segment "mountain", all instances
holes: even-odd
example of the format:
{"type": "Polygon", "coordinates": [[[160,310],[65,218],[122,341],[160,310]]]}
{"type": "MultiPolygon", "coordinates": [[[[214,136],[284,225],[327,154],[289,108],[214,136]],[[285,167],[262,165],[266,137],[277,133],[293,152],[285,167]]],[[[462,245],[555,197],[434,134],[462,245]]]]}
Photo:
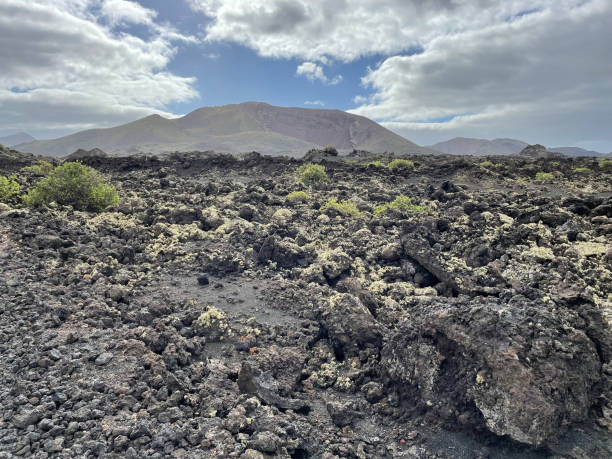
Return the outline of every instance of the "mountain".
{"type": "Polygon", "coordinates": [[[457,137],[452,139],[429,146],[429,148],[448,154],[463,155],[476,155],[480,156],[491,155],[505,155],[518,153],[529,144],[519,140],[502,138],[492,140],[472,138],[457,137]]]}
{"type": "Polygon", "coordinates": [[[19,133],[3,137],[0,137],[0,144],[4,145],[8,147],[11,147],[28,142],[32,142],[36,140],[35,138],[28,134],[24,132],[19,133]]]}
{"type": "Polygon", "coordinates": [[[563,153],[558,152],[554,152],[548,149],[544,146],[540,144],[535,144],[526,146],[522,151],[518,153],[519,156],[537,159],[550,159],[555,158],[559,159],[564,157],[563,153]]]}
{"type": "Polygon", "coordinates": [[[588,150],[577,147],[556,147],[552,148],[549,148],[550,151],[563,153],[564,155],[573,157],[588,156],[596,157],[601,156],[606,156],[606,154],[591,150],[588,150]]]}
{"type": "Polygon", "coordinates": [[[201,108],[179,118],[169,119],[154,115],[123,125],[112,128],[87,130],[53,140],[36,141],[19,145],[18,149],[27,152],[63,156],[80,149],[88,150],[99,148],[110,154],[155,153],[178,151],[210,150],[235,153],[253,151],[268,154],[282,154],[301,155],[310,149],[333,145],[340,151],[363,150],[374,152],[394,152],[400,154],[431,154],[437,152],[418,146],[367,118],[337,110],[283,107],[278,107],[256,102],[247,102],[239,104],[201,108]]]}

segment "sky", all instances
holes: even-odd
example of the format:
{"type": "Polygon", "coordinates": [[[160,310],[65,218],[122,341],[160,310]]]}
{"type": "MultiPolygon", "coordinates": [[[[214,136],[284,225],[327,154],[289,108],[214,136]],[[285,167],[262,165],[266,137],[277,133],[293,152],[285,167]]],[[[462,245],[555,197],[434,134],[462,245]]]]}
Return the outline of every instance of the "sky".
{"type": "Polygon", "coordinates": [[[173,118],[201,107],[260,100],[274,105],[339,109],[366,116],[418,144],[428,145],[454,137],[513,138],[549,146],[577,146],[604,152],[612,152],[612,0],[137,0],[0,0],[0,137],[24,130],[38,138],[52,138],[89,128],[116,126],[154,113],[173,118]]]}

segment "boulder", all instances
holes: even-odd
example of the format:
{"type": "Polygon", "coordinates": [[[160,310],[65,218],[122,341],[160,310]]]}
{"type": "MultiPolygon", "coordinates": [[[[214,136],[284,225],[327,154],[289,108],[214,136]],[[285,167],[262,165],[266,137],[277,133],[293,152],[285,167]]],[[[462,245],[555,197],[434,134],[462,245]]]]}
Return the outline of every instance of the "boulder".
{"type": "Polygon", "coordinates": [[[519,442],[540,446],[564,432],[571,423],[585,420],[591,407],[597,403],[606,379],[601,367],[609,357],[600,353],[599,349],[609,349],[610,333],[594,335],[592,329],[601,330],[601,315],[593,304],[583,303],[572,308],[556,307],[549,301],[531,301],[518,294],[506,303],[499,301],[450,301],[429,303],[412,312],[413,320],[402,324],[382,350],[382,360],[391,383],[406,397],[415,397],[448,421],[466,423],[466,418],[500,436],[508,436],[519,442]],[[462,413],[462,419],[454,419],[457,413],[462,413]]]}

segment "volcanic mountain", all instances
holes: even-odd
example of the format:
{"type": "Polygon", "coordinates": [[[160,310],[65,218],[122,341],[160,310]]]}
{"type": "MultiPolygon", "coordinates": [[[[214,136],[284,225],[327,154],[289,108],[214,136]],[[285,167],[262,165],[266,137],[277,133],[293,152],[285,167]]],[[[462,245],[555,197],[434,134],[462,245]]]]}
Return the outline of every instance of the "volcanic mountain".
{"type": "Polygon", "coordinates": [[[8,147],[12,147],[16,145],[35,141],[36,139],[30,135],[24,132],[19,133],[3,137],[0,137],[0,144],[8,147]]]}
{"type": "Polygon", "coordinates": [[[479,156],[492,155],[500,155],[517,154],[529,144],[519,140],[503,138],[491,140],[472,138],[457,137],[449,140],[431,145],[429,148],[448,154],[463,155],[475,155],[479,156]]]}
{"type": "Polygon", "coordinates": [[[201,108],[179,118],[169,119],[154,115],[123,125],[112,128],[87,130],[53,140],[37,141],[19,145],[18,150],[32,153],[63,156],[80,149],[88,150],[99,148],[109,153],[121,155],[140,152],[159,153],[176,151],[211,150],[234,153],[256,151],[266,154],[279,154],[300,155],[311,149],[331,145],[340,151],[365,150],[372,152],[394,152],[398,154],[429,154],[437,152],[418,146],[367,118],[337,110],[315,109],[271,106],[265,103],[247,102],[239,104],[201,108]]]}
{"type": "MultiPolygon", "coordinates": [[[[498,155],[511,155],[518,154],[529,144],[520,140],[505,138],[493,139],[493,140],[473,138],[457,137],[446,141],[437,143],[428,147],[437,151],[448,154],[459,155],[473,155],[477,156],[498,155]]],[[[576,157],[605,156],[605,154],[596,151],[588,150],[576,147],[556,147],[547,149],[551,152],[557,152],[569,156],[576,157]]]]}

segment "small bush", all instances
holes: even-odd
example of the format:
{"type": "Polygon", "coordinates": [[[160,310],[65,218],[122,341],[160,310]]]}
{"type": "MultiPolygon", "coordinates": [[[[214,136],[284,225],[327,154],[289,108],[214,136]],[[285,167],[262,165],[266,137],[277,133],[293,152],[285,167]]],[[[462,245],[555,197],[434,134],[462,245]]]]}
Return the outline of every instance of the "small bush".
{"type": "Polygon", "coordinates": [[[366,164],[366,167],[378,167],[382,168],[387,166],[381,161],[375,160],[377,161],[373,161],[366,164]]]}
{"type": "Polygon", "coordinates": [[[490,161],[486,160],[479,163],[479,166],[486,168],[494,167],[494,163],[490,161]]]}
{"type": "Polygon", "coordinates": [[[326,203],[320,208],[321,211],[325,211],[329,209],[333,209],[343,216],[351,217],[355,218],[360,217],[361,213],[358,209],[355,203],[347,200],[338,201],[337,198],[333,198],[328,199],[326,203]]]}
{"type": "Polygon", "coordinates": [[[105,181],[96,170],[77,161],[64,163],[51,171],[48,176],[38,181],[28,192],[24,199],[26,205],[34,207],[55,202],[61,205],[70,205],[79,210],[86,210],[101,211],[107,207],[117,205],[119,201],[119,196],[115,187],[105,181]]]}
{"type": "Polygon", "coordinates": [[[319,183],[326,182],[328,179],[324,166],[318,164],[306,163],[297,168],[297,172],[299,176],[300,181],[306,185],[314,185],[319,183]]]}
{"type": "Polygon", "coordinates": [[[0,202],[6,202],[15,197],[19,194],[20,186],[13,177],[0,176],[0,202]]]}
{"type": "Polygon", "coordinates": [[[598,166],[601,168],[612,167],[612,158],[601,158],[598,163],[598,166]]]}
{"type": "Polygon", "coordinates": [[[30,166],[22,167],[22,171],[26,172],[30,172],[36,175],[43,176],[47,176],[52,172],[54,168],[53,164],[43,160],[38,163],[38,164],[30,166]]]}
{"type": "Polygon", "coordinates": [[[554,179],[554,175],[552,173],[544,172],[537,172],[535,178],[537,180],[541,181],[545,181],[554,179]]]}
{"type": "Polygon", "coordinates": [[[415,165],[413,161],[402,159],[396,158],[398,159],[392,159],[387,166],[388,169],[393,170],[398,170],[415,169],[415,165]]]}
{"type": "Polygon", "coordinates": [[[391,209],[396,210],[403,214],[418,213],[425,212],[426,208],[424,206],[420,206],[413,204],[411,198],[407,196],[403,195],[399,195],[392,201],[375,207],[374,211],[374,215],[378,216],[382,214],[391,209]]]}
{"type": "Polygon", "coordinates": [[[288,194],[287,194],[286,198],[289,202],[293,203],[304,202],[308,201],[310,198],[309,194],[303,191],[295,191],[288,194]]]}
{"type": "Polygon", "coordinates": [[[589,173],[590,171],[590,169],[586,167],[578,167],[573,169],[577,173],[589,173]]]}
{"type": "Polygon", "coordinates": [[[516,182],[519,183],[523,183],[527,181],[524,177],[520,177],[516,179],[516,182]]]}
{"type": "Polygon", "coordinates": [[[336,148],[333,145],[327,144],[323,151],[328,155],[333,156],[338,156],[338,152],[336,148]]]}

